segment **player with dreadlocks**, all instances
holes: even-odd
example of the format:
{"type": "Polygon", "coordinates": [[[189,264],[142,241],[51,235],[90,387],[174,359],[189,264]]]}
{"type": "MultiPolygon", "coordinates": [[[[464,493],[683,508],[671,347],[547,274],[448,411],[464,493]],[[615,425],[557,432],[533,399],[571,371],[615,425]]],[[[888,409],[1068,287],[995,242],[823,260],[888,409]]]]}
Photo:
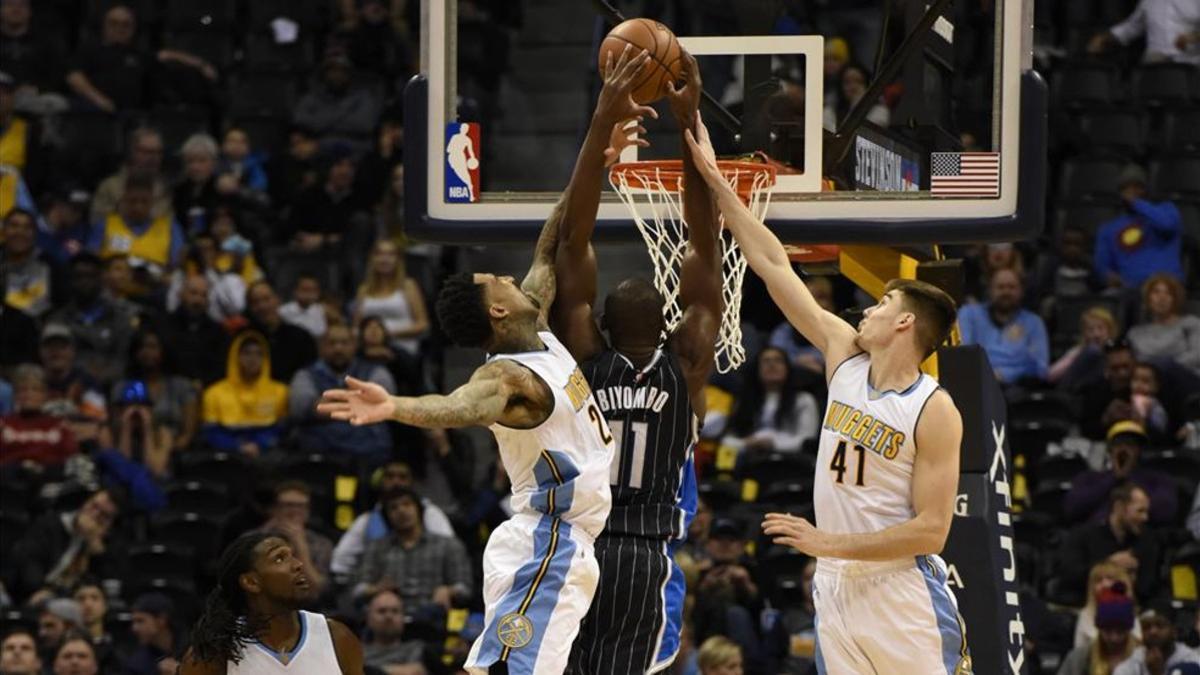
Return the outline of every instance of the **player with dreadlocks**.
{"type": "Polygon", "coordinates": [[[315,597],[316,589],[305,575],[303,562],[295,556],[286,537],[278,533],[256,531],[242,535],[225,550],[219,562],[218,583],[207,598],[205,610],[193,630],[190,649],[183,659],[180,675],[235,675],[286,672],[290,675],[363,674],[363,653],[361,643],[346,626],[322,615],[301,610],[301,606],[315,597]]]}

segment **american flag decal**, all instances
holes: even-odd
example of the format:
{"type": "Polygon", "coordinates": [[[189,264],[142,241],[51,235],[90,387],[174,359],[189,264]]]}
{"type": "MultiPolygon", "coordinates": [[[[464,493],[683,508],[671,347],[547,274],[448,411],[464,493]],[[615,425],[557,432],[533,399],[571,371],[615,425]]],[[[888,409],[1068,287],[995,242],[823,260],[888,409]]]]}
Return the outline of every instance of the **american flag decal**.
{"type": "Polygon", "coordinates": [[[936,152],[931,154],[931,193],[936,196],[965,197],[999,197],[1000,152],[974,152],[962,153],[936,152]]]}

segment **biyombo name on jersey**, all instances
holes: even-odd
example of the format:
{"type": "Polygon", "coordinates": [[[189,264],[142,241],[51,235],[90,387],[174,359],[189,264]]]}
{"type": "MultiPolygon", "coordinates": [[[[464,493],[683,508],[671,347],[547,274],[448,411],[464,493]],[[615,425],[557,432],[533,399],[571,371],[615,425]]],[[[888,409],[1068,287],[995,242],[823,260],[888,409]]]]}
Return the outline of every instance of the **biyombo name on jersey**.
{"type": "Polygon", "coordinates": [[[670,393],[653,386],[646,387],[612,386],[595,390],[594,394],[603,412],[607,413],[614,410],[622,410],[647,409],[659,414],[670,398],[670,393]]]}

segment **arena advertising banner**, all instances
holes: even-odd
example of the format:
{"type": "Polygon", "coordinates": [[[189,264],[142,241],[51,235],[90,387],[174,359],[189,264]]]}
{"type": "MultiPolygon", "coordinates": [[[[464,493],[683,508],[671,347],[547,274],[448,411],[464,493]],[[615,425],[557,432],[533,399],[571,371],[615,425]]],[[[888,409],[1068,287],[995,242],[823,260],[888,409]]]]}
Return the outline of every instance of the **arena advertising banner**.
{"type": "Polygon", "coordinates": [[[909,147],[883,130],[865,124],[857,131],[853,156],[855,189],[894,192],[916,191],[920,189],[921,179],[921,163],[920,154],[916,149],[909,147]]]}
{"type": "Polygon", "coordinates": [[[963,417],[962,467],[953,523],[943,556],[948,564],[949,583],[957,596],[960,612],[964,620],[975,675],[1022,675],[1027,672],[1023,649],[1025,631],[1020,609],[1011,510],[1011,458],[1006,437],[1006,405],[985,353],[977,346],[959,346],[938,351],[939,383],[951,394],[963,417]]]}

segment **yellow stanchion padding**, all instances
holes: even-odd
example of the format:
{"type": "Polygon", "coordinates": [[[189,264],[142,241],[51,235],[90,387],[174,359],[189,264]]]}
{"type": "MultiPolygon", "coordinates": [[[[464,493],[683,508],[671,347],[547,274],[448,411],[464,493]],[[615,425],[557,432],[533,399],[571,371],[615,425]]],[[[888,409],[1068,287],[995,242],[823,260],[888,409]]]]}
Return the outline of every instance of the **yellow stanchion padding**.
{"type": "Polygon", "coordinates": [[[1173,565],[1171,569],[1171,578],[1172,592],[1174,600],[1193,601],[1198,600],[1196,572],[1190,565],[1173,565]]]}
{"type": "Polygon", "coordinates": [[[448,611],[446,628],[449,633],[460,633],[466,625],[469,612],[465,609],[455,608],[448,611]]]}
{"type": "Polygon", "coordinates": [[[747,502],[752,502],[756,500],[759,492],[759,485],[757,481],[753,479],[745,479],[742,483],[742,501],[747,502]]]}
{"type": "Polygon", "coordinates": [[[738,450],[732,446],[726,445],[720,445],[717,450],[715,466],[718,471],[731,472],[735,469],[738,454],[738,450]]]}
{"type": "Polygon", "coordinates": [[[339,530],[346,531],[351,525],[356,515],[352,506],[345,504],[340,504],[336,507],[335,514],[335,525],[339,530]]]}
{"type": "Polygon", "coordinates": [[[353,502],[357,488],[357,478],[353,476],[346,476],[338,475],[335,480],[335,499],[339,502],[353,502]]]}

